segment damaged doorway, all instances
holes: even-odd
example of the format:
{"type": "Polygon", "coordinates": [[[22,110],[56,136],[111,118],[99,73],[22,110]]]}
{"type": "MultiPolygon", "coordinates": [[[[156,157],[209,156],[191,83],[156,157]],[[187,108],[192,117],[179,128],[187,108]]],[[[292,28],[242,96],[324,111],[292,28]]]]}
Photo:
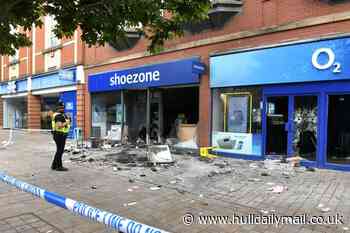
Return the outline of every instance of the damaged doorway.
{"type": "Polygon", "coordinates": [[[151,144],[165,143],[167,139],[171,139],[172,144],[177,144],[183,147],[197,148],[197,141],[196,128],[199,118],[199,90],[198,86],[189,86],[185,87],[158,88],[149,90],[149,113],[147,109],[147,90],[130,90],[124,91],[125,115],[125,127],[129,141],[134,142],[140,139],[146,143],[147,125],[149,119],[149,136],[151,144]],[[149,117],[147,120],[147,114],[149,117]]]}

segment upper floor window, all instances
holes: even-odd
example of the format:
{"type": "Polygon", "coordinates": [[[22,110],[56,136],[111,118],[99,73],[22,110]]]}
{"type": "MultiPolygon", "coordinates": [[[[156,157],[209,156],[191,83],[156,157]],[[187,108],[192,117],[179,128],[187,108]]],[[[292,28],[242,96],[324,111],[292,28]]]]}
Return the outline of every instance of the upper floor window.
{"type": "Polygon", "coordinates": [[[16,49],[15,54],[11,56],[9,56],[9,61],[10,63],[14,63],[18,61],[19,59],[19,49],[16,49]]]}
{"type": "Polygon", "coordinates": [[[51,48],[59,45],[60,41],[59,40],[53,31],[57,23],[54,18],[53,16],[49,15],[45,17],[45,40],[46,44],[45,48],[51,48]]]}

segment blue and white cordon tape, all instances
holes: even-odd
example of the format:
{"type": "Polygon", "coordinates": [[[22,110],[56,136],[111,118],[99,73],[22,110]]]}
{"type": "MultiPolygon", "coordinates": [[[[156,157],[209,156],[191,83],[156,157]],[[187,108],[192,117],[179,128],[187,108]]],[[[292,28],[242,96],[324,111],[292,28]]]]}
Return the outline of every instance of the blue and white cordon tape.
{"type": "Polygon", "coordinates": [[[21,181],[13,177],[9,176],[2,172],[0,172],[0,180],[21,190],[32,194],[35,196],[43,199],[50,203],[73,212],[73,213],[87,218],[96,222],[103,223],[108,227],[124,233],[168,233],[168,232],[143,224],[134,221],[109,212],[98,209],[78,201],[73,200],[52,192],[47,191],[43,189],[21,181]]]}

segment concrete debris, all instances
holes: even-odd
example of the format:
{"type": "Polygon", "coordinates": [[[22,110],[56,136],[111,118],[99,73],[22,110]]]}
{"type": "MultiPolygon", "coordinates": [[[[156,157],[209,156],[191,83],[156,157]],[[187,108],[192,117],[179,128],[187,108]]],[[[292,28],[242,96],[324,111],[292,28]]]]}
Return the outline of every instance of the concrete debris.
{"type": "Polygon", "coordinates": [[[158,172],[158,169],[156,167],[152,167],[151,170],[154,172],[158,172]]]}
{"type": "Polygon", "coordinates": [[[172,163],[175,161],[173,157],[170,152],[169,146],[167,145],[157,145],[153,146],[149,146],[148,149],[148,160],[154,163],[172,163]]]}
{"type": "Polygon", "coordinates": [[[113,171],[115,172],[119,170],[118,169],[117,167],[113,167],[113,171]]]}
{"type": "Polygon", "coordinates": [[[150,190],[154,191],[159,190],[160,190],[160,187],[150,187],[150,190]]]}
{"type": "Polygon", "coordinates": [[[269,176],[271,175],[267,172],[261,172],[261,176],[269,176]]]}
{"type": "Polygon", "coordinates": [[[262,180],[258,178],[249,178],[248,181],[251,182],[259,182],[262,180]]]}
{"type": "Polygon", "coordinates": [[[260,210],[261,213],[265,215],[269,214],[269,211],[267,210],[262,210],[264,209],[260,210]]]}
{"type": "Polygon", "coordinates": [[[144,174],[140,174],[140,177],[146,177],[146,175],[144,174]]]}
{"type": "Polygon", "coordinates": [[[129,189],[126,191],[130,192],[133,192],[133,189],[129,189]]]}
{"type": "Polygon", "coordinates": [[[317,210],[318,208],[321,212],[325,213],[330,211],[330,208],[326,207],[324,204],[320,203],[317,207],[317,210]]]}
{"type": "Polygon", "coordinates": [[[344,227],[342,228],[344,231],[348,231],[349,229],[349,227],[344,227]]]}
{"type": "Polygon", "coordinates": [[[258,165],[256,163],[253,163],[249,164],[250,169],[251,168],[255,168],[253,169],[258,168],[258,165]]]}
{"type": "Polygon", "coordinates": [[[181,194],[185,194],[187,192],[185,190],[181,189],[177,189],[175,190],[181,194]]]}
{"type": "Polygon", "coordinates": [[[324,213],[331,211],[330,210],[330,208],[326,207],[327,208],[323,208],[320,210],[324,213]]]}
{"type": "Polygon", "coordinates": [[[93,158],[88,158],[88,160],[86,161],[90,162],[90,163],[95,161],[95,159],[93,158]]]}
{"type": "Polygon", "coordinates": [[[285,186],[277,185],[279,186],[274,186],[274,187],[267,189],[273,193],[275,193],[279,194],[283,192],[283,191],[287,191],[289,189],[285,186]]]}
{"type": "Polygon", "coordinates": [[[267,182],[269,183],[265,183],[270,186],[272,186],[276,184],[272,182],[267,182]]]}
{"type": "Polygon", "coordinates": [[[92,185],[91,188],[92,189],[97,189],[97,186],[96,185],[92,185]]]}
{"type": "Polygon", "coordinates": [[[130,178],[129,181],[129,183],[134,183],[136,181],[130,178]]]}
{"type": "Polygon", "coordinates": [[[124,207],[136,205],[138,203],[136,202],[129,202],[131,203],[126,203],[125,202],[124,207]]]}
{"type": "Polygon", "coordinates": [[[171,184],[176,184],[178,182],[175,180],[168,182],[171,184]]]}

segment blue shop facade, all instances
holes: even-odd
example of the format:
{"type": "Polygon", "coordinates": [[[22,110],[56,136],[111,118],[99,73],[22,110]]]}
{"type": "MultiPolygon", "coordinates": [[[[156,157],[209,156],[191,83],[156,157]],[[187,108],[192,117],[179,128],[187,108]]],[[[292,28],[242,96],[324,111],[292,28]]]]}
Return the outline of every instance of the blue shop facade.
{"type": "MultiPolygon", "coordinates": [[[[178,60],[174,60],[161,63],[157,63],[125,69],[108,70],[104,72],[89,75],[88,89],[91,95],[91,136],[98,138],[106,138],[117,141],[124,139],[133,142],[143,141],[149,143],[164,143],[167,138],[177,138],[178,128],[178,122],[186,123],[186,127],[194,129],[199,119],[199,94],[200,76],[204,71],[204,66],[197,57],[178,60]]],[[[190,145],[196,147],[195,142],[190,145]]]]}
{"type": "Polygon", "coordinates": [[[40,113],[41,111],[40,121],[41,129],[51,129],[51,120],[50,116],[56,109],[57,103],[60,101],[65,103],[65,111],[72,121],[72,126],[68,137],[74,137],[73,132],[76,127],[77,109],[77,84],[84,82],[84,74],[82,66],[74,67],[68,68],[29,77],[19,80],[15,80],[0,84],[0,94],[4,104],[3,114],[4,120],[4,128],[28,128],[28,102],[27,97],[29,92],[40,99],[41,106],[40,113]]]}
{"type": "Polygon", "coordinates": [[[211,78],[210,85],[212,92],[212,126],[211,142],[219,154],[235,157],[257,160],[278,156],[299,156],[303,158],[302,164],[315,167],[350,171],[350,38],[345,37],[323,40],[306,41],[290,44],[283,44],[274,46],[214,55],[210,58],[210,72],[211,78]]]}

